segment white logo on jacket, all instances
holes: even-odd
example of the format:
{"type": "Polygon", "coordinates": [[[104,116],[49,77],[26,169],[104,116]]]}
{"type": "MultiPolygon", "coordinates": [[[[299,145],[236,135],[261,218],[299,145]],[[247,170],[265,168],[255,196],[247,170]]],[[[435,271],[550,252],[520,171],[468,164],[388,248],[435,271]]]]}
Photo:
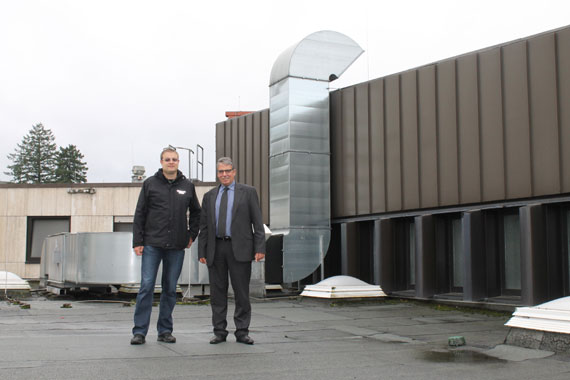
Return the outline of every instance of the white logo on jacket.
{"type": "Polygon", "coordinates": [[[177,190],[178,193],[182,195],[186,193],[186,191],[184,190],[177,190]]]}

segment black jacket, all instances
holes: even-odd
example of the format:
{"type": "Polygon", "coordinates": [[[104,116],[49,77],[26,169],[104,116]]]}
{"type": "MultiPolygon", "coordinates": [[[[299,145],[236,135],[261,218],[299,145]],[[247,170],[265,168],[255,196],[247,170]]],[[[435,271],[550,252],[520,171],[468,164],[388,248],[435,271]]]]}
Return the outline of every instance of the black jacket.
{"type": "Polygon", "coordinates": [[[151,246],[168,249],[183,249],[187,247],[190,237],[194,241],[198,233],[201,208],[196,196],[194,185],[179,171],[175,180],[171,184],[164,176],[160,168],[155,174],[144,181],[139,197],[134,217],[133,230],[133,247],[140,246],[151,246]],[[187,214],[190,210],[189,219],[187,214]]]}
{"type": "MultiPolygon", "coordinates": [[[[231,225],[231,244],[233,253],[236,260],[241,262],[245,262],[253,260],[256,253],[266,253],[265,235],[259,199],[255,188],[247,185],[236,183],[235,186],[231,225]]],[[[219,185],[205,194],[202,201],[203,207],[200,223],[199,248],[199,258],[206,258],[208,266],[213,266],[216,248],[216,224],[215,207],[216,199],[220,187],[219,185]]]]}

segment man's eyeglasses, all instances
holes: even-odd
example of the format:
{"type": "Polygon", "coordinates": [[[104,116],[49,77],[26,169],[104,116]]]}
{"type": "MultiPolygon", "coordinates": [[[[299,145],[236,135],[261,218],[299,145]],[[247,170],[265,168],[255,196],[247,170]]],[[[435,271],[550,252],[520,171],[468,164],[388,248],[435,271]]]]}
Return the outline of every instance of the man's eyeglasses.
{"type": "Polygon", "coordinates": [[[170,162],[170,161],[174,162],[178,162],[180,160],[177,158],[164,158],[163,161],[166,162],[170,162]]]}
{"type": "Polygon", "coordinates": [[[222,170],[218,170],[216,171],[220,174],[227,174],[231,173],[234,169],[233,168],[231,169],[222,170]]]}

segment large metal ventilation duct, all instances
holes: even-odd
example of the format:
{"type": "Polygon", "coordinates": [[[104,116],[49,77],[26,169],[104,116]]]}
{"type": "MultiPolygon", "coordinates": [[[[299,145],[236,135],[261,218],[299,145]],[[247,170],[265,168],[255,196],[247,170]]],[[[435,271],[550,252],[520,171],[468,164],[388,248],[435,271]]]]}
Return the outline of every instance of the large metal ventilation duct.
{"type": "Polygon", "coordinates": [[[319,31],[308,36],[282,53],[274,63],[270,79],[270,226],[274,234],[283,234],[283,281],[288,283],[300,280],[314,272],[323,260],[330,242],[330,177],[329,108],[329,82],[337,78],[363,53],[363,49],[349,37],[333,31],[319,31]]]}

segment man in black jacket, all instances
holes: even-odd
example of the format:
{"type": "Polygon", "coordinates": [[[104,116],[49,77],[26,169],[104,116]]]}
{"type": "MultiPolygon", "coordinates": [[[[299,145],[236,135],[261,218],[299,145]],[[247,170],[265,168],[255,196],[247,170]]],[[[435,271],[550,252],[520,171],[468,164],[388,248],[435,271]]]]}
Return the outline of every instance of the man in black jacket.
{"type": "Polygon", "coordinates": [[[133,232],[133,246],[135,254],[142,257],[140,290],[137,296],[131,344],[143,344],[149,328],[155,283],[159,265],[162,260],[162,289],[157,326],[159,342],[175,343],[176,339],[172,334],[173,327],[172,314],[176,301],[176,285],[183,265],[185,248],[190,248],[198,233],[201,208],[196,196],[194,185],[178,170],[179,156],[174,148],[166,148],[162,151],[160,160],[162,167],[155,175],[145,180],[140,193],[134,217],[133,232]]]}

